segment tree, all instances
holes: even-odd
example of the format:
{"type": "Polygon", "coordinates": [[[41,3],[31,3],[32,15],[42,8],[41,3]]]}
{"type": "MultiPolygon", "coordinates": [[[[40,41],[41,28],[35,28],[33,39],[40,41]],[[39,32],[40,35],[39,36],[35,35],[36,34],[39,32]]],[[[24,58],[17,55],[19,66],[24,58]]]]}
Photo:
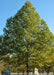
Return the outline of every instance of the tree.
{"type": "Polygon", "coordinates": [[[32,6],[32,5],[28,0],[27,3],[23,6],[21,10],[19,10],[17,14],[13,17],[11,17],[11,18],[7,20],[6,27],[5,29],[4,27],[4,41],[5,47],[4,45],[4,50],[7,50],[4,52],[11,53],[9,52],[17,53],[21,55],[22,59],[21,62],[22,60],[22,65],[23,63],[26,64],[27,68],[27,75],[28,75],[28,67],[31,55],[32,52],[33,54],[33,45],[31,45],[34,40],[36,36],[35,33],[36,35],[38,28],[39,30],[39,26],[40,18],[37,12],[35,12],[35,10],[32,6]],[[23,59],[24,57],[24,61],[23,59]]]}
{"type": "Polygon", "coordinates": [[[41,68],[43,64],[44,65],[42,61],[43,60],[45,59],[47,57],[43,57],[45,58],[43,59],[42,55],[43,56],[45,55],[42,54],[46,53],[44,54],[48,53],[46,52],[50,50],[50,46],[52,42],[51,39],[51,34],[49,29],[45,21],[40,19],[40,17],[38,13],[36,11],[35,13],[35,8],[31,6],[33,5],[28,1],[27,1],[23,7],[19,10],[15,16],[8,19],[6,25],[5,29],[4,27],[3,42],[4,40],[3,44],[3,48],[1,52],[1,53],[5,55],[8,54],[14,55],[12,54],[16,55],[16,53],[18,57],[16,57],[20,59],[18,60],[21,65],[26,65],[27,69],[27,75],[28,75],[29,69],[30,66],[34,66],[32,67],[34,68],[38,66],[40,67],[41,66],[41,68]],[[40,63],[39,58],[40,60],[40,55],[42,58],[41,63],[40,65],[40,63]],[[34,59],[34,63],[32,62],[34,59]],[[38,54],[38,58],[37,56],[38,54]]]}

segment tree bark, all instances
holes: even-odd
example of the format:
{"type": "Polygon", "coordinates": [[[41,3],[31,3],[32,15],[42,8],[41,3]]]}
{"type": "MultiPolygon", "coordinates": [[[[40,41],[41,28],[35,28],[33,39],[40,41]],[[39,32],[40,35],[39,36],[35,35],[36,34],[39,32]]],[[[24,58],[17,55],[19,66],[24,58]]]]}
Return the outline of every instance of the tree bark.
{"type": "Polygon", "coordinates": [[[29,71],[28,70],[28,62],[27,64],[27,75],[28,75],[29,71]]]}
{"type": "Polygon", "coordinates": [[[27,56],[27,65],[26,63],[27,69],[27,75],[30,75],[28,74],[29,72],[28,68],[29,70],[28,62],[28,53],[27,56]]]}
{"type": "Polygon", "coordinates": [[[23,75],[24,75],[24,69],[23,71],[23,75]]]}
{"type": "MultiPolygon", "coordinates": [[[[27,63],[26,61],[27,72],[27,75],[29,75],[29,68],[28,61],[29,53],[28,55],[29,52],[27,52],[27,58],[26,56],[27,60],[26,59],[27,63]]],[[[28,46],[27,44],[27,50],[29,51],[28,46]]]]}
{"type": "Polygon", "coordinates": [[[34,67],[33,70],[33,74],[31,75],[34,75],[34,67]]]}

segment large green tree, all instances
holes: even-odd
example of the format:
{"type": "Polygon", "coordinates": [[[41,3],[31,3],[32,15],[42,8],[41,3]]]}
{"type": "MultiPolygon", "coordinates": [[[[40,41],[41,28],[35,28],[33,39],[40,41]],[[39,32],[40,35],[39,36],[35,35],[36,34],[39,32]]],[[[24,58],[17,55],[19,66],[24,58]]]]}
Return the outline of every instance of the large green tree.
{"type": "MultiPolygon", "coordinates": [[[[3,47],[1,51],[2,54],[7,55],[5,54],[10,54],[10,52],[12,56],[13,54],[16,55],[16,53],[18,57],[16,57],[20,59],[18,59],[18,63],[25,65],[26,65],[27,69],[27,74],[28,75],[29,69],[28,69],[30,66],[34,66],[32,67],[34,68],[38,66],[39,67],[41,66],[42,68],[42,64],[43,66],[47,63],[46,60],[46,53],[50,51],[51,50],[52,38],[52,34],[51,34],[49,29],[46,23],[43,19],[41,21],[39,14],[36,12],[34,7],[32,7],[32,5],[28,0],[23,7],[17,12],[15,16],[10,18],[7,20],[6,27],[4,28],[3,41],[3,47]],[[45,58],[45,62],[43,63],[43,62],[45,58]],[[45,53],[45,57],[44,55],[45,53]],[[41,61],[40,59],[41,57],[41,61]]],[[[48,59],[49,61],[50,64],[50,59],[48,59]]]]}
{"type": "Polygon", "coordinates": [[[40,18],[37,12],[35,12],[35,8],[33,8],[31,3],[28,1],[27,2],[20,10],[19,10],[15,16],[8,19],[6,24],[6,28],[4,28],[4,42],[5,40],[4,44],[5,44],[4,50],[7,50],[4,52],[10,53],[10,52],[14,53],[18,53],[18,55],[21,55],[22,59],[22,65],[23,63],[26,64],[27,68],[27,75],[28,73],[28,66],[30,61],[31,55],[33,52],[34,48],[33,47],[33,43],[36,38],[36,34],[38,29],[39,31],[40,18]]]}

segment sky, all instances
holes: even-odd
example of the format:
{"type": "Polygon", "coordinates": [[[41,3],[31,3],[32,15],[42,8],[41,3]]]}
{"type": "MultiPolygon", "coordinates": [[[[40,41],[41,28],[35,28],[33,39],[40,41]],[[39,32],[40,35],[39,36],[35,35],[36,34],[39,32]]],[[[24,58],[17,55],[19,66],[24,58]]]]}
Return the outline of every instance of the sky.
{"type": "MultiPolygon", "coordinates": [[[[0,0],[0,35],[4,34],[3,33],[3,30],[6,25],[6,20],[12,16],[13,16],[17,13],[18,9],[19,11],[21,7],[25,4],[27,0],[0,0]]],[[[51,32],[54,34],[54,0],[29,0],[33,5],[34,8],[35,6],[36,11],[39,13],[40,17],[40,18],[45,20],[51,32]]]]}

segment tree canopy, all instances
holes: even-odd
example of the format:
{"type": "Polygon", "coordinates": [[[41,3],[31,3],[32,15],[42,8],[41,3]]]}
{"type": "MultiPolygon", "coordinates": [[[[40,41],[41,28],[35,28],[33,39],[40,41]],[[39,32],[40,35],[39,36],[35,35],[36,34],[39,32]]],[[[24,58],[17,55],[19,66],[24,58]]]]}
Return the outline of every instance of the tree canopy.
{"type": "Polygon", "coordinates": [[[50,31],[46,23],[43,19],[41,19],[39,15],[35,10],[35,9],[29,1],[27,1],[23,7],[13,16],[15,17],[11,17],[7,20],[6,27],[4,29],[3,39],[2,43],[3,42],[0,48],[1,55],[7,55],[5,54],[9,55],[7,54],[16,55],[17,55],[17,59],[18,63],[17,61],[18,65],[20,63],[22,65],[26,65],[27,69],[27,75],[28,75],[29,67],[32,66],[32,68],[38,67],[36,68],[38,68],[46,66],[46,67],[50,66],[51,60],[49,56],[50,52],[51,52],[54,45],[53,42],[54,39],[52,38],[54,37],[52,33],[50,31]]]}

